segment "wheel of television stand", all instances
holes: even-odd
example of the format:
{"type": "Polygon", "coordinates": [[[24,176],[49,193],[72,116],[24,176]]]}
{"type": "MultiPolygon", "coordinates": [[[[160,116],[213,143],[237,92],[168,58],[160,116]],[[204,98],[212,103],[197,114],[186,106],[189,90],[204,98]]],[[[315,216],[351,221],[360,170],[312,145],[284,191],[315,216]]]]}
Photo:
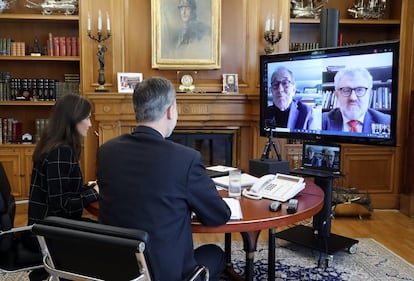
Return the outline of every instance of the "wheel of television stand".
{"type": "MultiPolygon", "coordinates": [[[[332,267],[334,262],[334,255],[329,255],[329,254],[325,257],[324,262],[325,262],[324,266],[327,267],[332,267]]],[[[349,254],[354,254],[356,253],[358,248],[358,244],[356,243],[350,246],[350,247],[345,250],[347,250],[349,254]]]]}
{"type": "Polygon", "coordinates": [[[321,255],[319,260],[319,264],[324,261],[327,268],[333,263],[333,255],[340,250],[344,250],[351,254],[356,253],[358,247],[357,245],[359,241],[355,239],[342,236],[337,234],[331,233],[332,201],[332,195],[333,179],[336,178],[343,177],[343,174],[333,174],[317,175],[311,171],[299,169],[295,169],[290,171],[293,174],[311,177],[314,177],[314,183],[321,187],[324,192],[324,205],[321,211],[313,216],[313,226],[311,227],[299,225],[281,231],[276,234],[276,237],[285,240],[320,251],[321,255]]]}
{"type": "Polygon", "coordinates": [[[358,244],[356,243],[352,245],[347,249],[348,251],[348,253],[353,254],[355,254],[357,252],[358,248],[358,244]]]}

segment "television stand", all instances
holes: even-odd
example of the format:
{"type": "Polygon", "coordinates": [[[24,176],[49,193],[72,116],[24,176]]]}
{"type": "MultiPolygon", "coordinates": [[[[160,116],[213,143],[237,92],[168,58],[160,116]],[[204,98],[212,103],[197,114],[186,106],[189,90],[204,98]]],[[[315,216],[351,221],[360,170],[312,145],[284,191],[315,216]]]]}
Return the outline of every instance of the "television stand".
{"type": "MultiPolygon", "coordinates": [[[[355,253],[357,249],[358,240],[331,233],[332,205],[332,201],[333,179],[343,177],[343,174],[328,173],[325,175],[316,175],[311,171],[304,169],[293,169],[289,173],[316,178],[315,179],[315,184],[322,188],[324,192],[324,203],[321,211],[313,217],[313,226],[311,227],[300,225],[276,233],[276,237],[288,241],[323,252],[328,255],[332,255],[340,250],[348,250],[349,253],[355,253]]],[[[327,259],[327,265],[328,267],[332,257],[327,259]]]]}

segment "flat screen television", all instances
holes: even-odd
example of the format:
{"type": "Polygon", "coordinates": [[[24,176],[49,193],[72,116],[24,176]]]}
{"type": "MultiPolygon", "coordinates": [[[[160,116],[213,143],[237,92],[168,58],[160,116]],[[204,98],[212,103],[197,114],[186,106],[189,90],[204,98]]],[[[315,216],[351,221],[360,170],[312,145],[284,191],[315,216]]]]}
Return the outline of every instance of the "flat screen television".
{"type": "Polygon", "coordinates": [[[260,135],[313,141],[347,143],[392,146],[396,146],[398,84],[399,40],[330,48],[264,55],[260,56],[260,135]],[[291,89],[292,102],[290,107],[285,105],[290,101],[286,96],[291,89]]]}

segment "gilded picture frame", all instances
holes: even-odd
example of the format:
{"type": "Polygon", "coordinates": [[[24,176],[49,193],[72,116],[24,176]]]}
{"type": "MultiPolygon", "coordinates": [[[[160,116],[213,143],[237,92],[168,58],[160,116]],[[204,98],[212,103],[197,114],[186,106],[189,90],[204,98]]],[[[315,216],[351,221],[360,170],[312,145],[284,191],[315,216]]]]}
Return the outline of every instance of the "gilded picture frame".
{"type": "Polygon", "coordinates": [[[219,69],[221,66],[221,0],[151,0],[151,17],[152,39],[152,68],[159,69],[193,70],[204,69],[219,69]]]}

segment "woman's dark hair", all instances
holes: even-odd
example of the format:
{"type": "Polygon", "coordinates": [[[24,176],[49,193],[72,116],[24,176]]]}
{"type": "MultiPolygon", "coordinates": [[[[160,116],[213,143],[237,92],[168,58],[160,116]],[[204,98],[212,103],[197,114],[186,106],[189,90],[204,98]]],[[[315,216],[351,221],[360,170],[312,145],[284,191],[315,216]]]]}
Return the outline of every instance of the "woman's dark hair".
{"type": "Polygon", "coordinates": [[[40,139],[36,146],[33,156],[33,162],[42,161],[50,151],[60,146],[67,145],[71,147],[78,159],[80,158],[82,137],[77,130],[76,126],[79,122],[88,117],[92,109],[92,105],[90,101],[80,95],[68,94],[60,98],[59,98],[53,108],[49,118],[48,124],[44,130],[40,139]]]}

